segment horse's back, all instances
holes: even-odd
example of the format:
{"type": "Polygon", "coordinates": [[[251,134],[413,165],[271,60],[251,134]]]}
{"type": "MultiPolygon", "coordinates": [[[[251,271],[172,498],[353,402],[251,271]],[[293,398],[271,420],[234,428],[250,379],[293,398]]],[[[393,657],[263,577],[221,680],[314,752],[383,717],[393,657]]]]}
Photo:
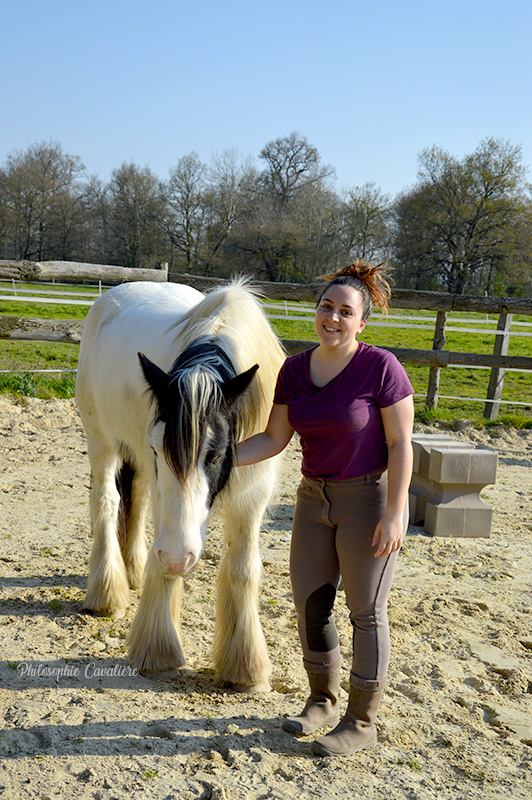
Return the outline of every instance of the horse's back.
{"type": "Polygon", "coordinates": [[[120,285],[108,291],[95,302],[86,318],[81,341],[76,386],[76,399],[86,429],[91,428],[100,432],[112,428],[126,440],[126,417],[132,415],[140,424],[142,417],[149,413],[149,399],[146,392],[146,385],[139,365],[138,352],[142,351],[165,370],[170,366],[175,354],[169,344],[176,336],[170,329],[205,296],[192,287],[168,283],[134,282],[120,285]]]}
{"type": "Polygon", "coordinates": [[[164,347],[164,333],[177,323],[191,308],[202,300],[204,296],[192,287],[166,283],[162,284],[146,282],[121,284],[110,290],[99,298],[90,310],[85,323],[80,348],[80,369],[84,370],[86,359],[95,362],[103,360],[111,353],[119,353],[121,358],[125,356],[134,356],[135,371],[138,370],[137,352],[141,348],[151,358],[148,348],[155,346],[164,347]]]}
{"type": "Polygon", "coordinates": [[[146,425],[150,411],[150,398],[138,359],[139,351],[166,373],[170,370],[180,352],[199,336],[215,336],[226,350],[237,371],[245,371],[258,362],[260,368],[247,394],[248,402],[241,415],[241,433],[247,436],[265,425],[271,404],[276,377],[285,356],[256,298],[243,281],[238,281],[216,289],[205,296],[192,287],[177,284],[140,282],[120,285],[98,299],[87,316],[81,342],[76,395],[84,423],[89,420],[93,429],[112,431],[124,441],[135,435],[132,430],[146,425]]]}
{"type": "Polygon", "coordinates": [[[114,328],[138,327],[147,323],[156,323],[161,327],[175,323],[179,318],[205,297],[193,287],[169,283],[135,282],[120,285],[108,291],[97,300],[88,313],[82,339],[82,347],[89,339],[89,347],[102,329],[104,332],[115,321],[111,329],[114,335],[114,328]]]}

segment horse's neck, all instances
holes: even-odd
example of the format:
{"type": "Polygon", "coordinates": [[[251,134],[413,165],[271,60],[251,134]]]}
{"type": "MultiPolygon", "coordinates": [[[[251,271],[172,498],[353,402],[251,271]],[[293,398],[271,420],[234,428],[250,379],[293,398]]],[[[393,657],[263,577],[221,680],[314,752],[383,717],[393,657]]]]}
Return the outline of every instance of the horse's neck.
{"type": "Polygon", "coordinates": [[[173,373],[177,373],[183,370],[187,370],[199,366],[212,373],[214,377],[223,382],[235,377],[236,371],[227,353],[213,337],[202,337],[201,339],[190,344],[180,355],[176,361],[171,371],[173,373]]]}

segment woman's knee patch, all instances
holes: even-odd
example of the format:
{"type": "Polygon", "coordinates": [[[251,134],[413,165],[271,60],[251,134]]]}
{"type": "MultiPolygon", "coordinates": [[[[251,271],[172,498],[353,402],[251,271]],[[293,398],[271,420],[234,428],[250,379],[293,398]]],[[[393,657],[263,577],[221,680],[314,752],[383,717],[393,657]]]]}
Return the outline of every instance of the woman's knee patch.
{"type": "Polygon", "coordinates": [[[310,649],[319,652],[325,652],[333,649],[337,644],[337,633],[331,616],[336,596],[336,588],[328,582],[316,590],[308,597],[305,606],[305,623],[308,645],[310,649]]]}

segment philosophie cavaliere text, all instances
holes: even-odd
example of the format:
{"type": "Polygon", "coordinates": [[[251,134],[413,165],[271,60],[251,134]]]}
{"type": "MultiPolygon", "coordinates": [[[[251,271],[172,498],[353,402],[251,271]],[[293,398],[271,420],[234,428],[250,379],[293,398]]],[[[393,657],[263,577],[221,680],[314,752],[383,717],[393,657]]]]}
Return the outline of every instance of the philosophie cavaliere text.
{"type": "Polygon", "coordinates": [[[79,678],[92,679],[134,677],[139,675],[139,669],[124,664],[100,665],[95,662],[90,662],[83,666],[74,664],[54,665],[40,663],[22,662],[16,666],[18,675],[22,679],[52,678],[57,681],[67,678],[79,678]]]}

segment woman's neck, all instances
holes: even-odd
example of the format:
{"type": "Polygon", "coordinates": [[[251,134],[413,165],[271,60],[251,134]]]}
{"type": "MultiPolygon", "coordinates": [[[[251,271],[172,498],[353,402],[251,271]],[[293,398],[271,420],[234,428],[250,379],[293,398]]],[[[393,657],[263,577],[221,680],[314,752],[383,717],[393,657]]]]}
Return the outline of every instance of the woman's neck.
{"type": "Polygon", "coordinates": [[[338,348],[328,348],[321,344],[312,351],[310,363],[310,370],[312,382],[319,387],[323,387],[338,375],[349,363],[359,348],[359,342],[355,340],[355,346],[348,349],[338,348]]]}

